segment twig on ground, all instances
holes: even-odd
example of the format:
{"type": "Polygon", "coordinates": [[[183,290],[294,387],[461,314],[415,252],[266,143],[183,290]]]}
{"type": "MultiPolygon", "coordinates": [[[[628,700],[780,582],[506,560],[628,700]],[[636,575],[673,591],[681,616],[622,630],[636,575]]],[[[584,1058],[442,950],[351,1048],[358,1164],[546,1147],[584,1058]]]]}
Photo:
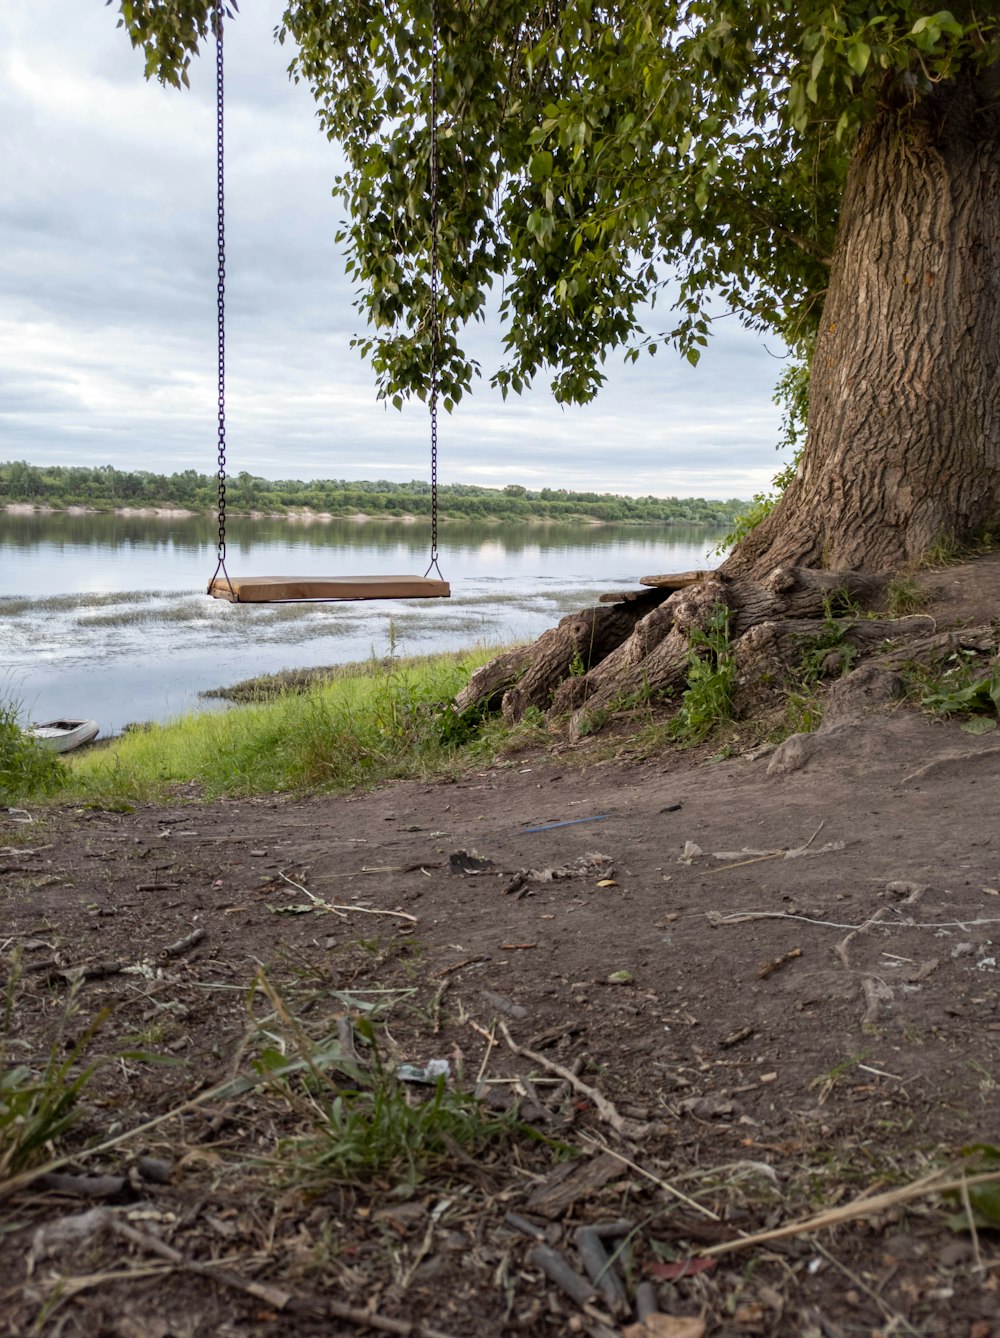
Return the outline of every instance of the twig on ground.
{"type": "Polygon", "coordinates": [[[582,1141],[620,1161],[625,1166],[641,1175],[669,1195],[677,1199],[698,1213],[717,1223],[721,1220],[717,1214],[683,1193],[673,1185],[621,1153],[609,1147],[600,1140],[588,1135],[582,1135],[582,1141]]]}
{"type": "Polygon", "coordinates": [[[471,957],[465,958],[457,962],[443,967],[431,973],[431,979],[439,979],[450,975],[468,966],[488,960],[486,954],[478,954],[471,957]]]}
{"type": "MultiPolygon", "coordinates": [[[[855,931],[863,930],[871,921],[854,924],[828,921],[795,913],[779,911],[758,911],[724,914],[710,910],[705,916],[713,928],[766,919],[797,921],[818,926],[855,931]]],[[[882,921],[887,927],[911,929],[933,929],[954,928],[965,929],[986,925],[1000,924],[1000,918],[977,918],[949,921],[917,921],[907,918],[892,922],[882,921]]]]}
{"type": "Polygon", "coordinates": [[[584,1083],[570,1070],[525,1047],[519,1046],[513,1039],[505,1023],[500,1022],[499,1026],[504,1038],[512,1052],[559,1076],[592,1103],[599,1117],[624,1137],[637,1141],[661,1130],[663,1126],[654,1121],[643,1123],[621,1115],[611,1101],[595,1088],[584,1083]]]}
{"type": "Polygon", "coordinates": [[[341,918],[347,917],[339,910],[311,892],[303,885],[288,877],[283,871],[279,871],[280,878],[305,896],[315,905],[337,915],[341,918]]]}
{"type": "Polygon", "coordinates": [[[834,951],[846,969],[851,970],[848,953],[849,945],[852,939],[859,934],[864,932],[874,925],[880,923],[888,908],[883,906],[863,924],[846,935],[844,939],[834,947],[834,951]]]}
{"type": "Polygon", "coordinates": [[[905,1317],[888,1304],[875,1289],[865,1282],[863,1278],[845,1265],[818,1240],[813,1242],[813,1246],[856,1287],[871,1297],[885,1318],[890,1321],[893,1331],[904,1331],[914,1335],[920,1332],[908,1322],[905,1317]]]}
{"type": "Polygon", "coordinates": [[[470,1026],[487,1041],[487,1045],[474,1085],[474,1089],[478,1088],[484,1078],[492,1052],[496,1045],[495,1034],[495,1026],[488,1031],[473,1020],[469,1019],[470,1026]]]}
{"type": "Polygon", "coordinates": [[[802,948],[795,948],[764,964],[758,969],[757,976],[758,980],[764,980],[792,961],[802,956],[802,948]]]}
{"type": "Polygon", "coordinates": [[[409,923],[416,924],[419,918],[409,913],[396,910],[388,910],[366,907],[354,904],[343,904],[323,903],[327,908],[336,913],[349,913],[353,912],[377,916],[401,919],[409,923]]]}
{"type": "Polygon", "coordinates": [[[595,1309],[590,1303],[596,1298],[596,1289],[590,1281],[575,1271],[564,1257],[548,1245],[539,1244],[528,1253],[529,1261],[541,1270],[545,1276],[574,1301],[590,1317],[600,1322],[610,1323],[610,1317],[595,1309]]]}
{"type": "Polygon", "coordinates": [[[335,1319],[405,1338],[450,1338],[445,1333],[422,1324],[381,1316],[370,1310],[351,1306],[327,1297],[298,1297],[282,1288],[243,1277],[229,1269],[187,1259],[181,1252],[158,1238],[140,1231],[109,1214],[108,1223],[114,1232],[142,1249],[160,1256],[180,1270],[201,1276],[260,1300],[280,1311],[335,1319]]]}
{"type": "Polygon", "coordinates": [[[906,1186],[866,1198],[862,1196],[844,1205],[789,1223],[784,1226],[738,1238],[706,1248],[702,1253],[709,1256],[741,1250],[792,1236],[809,1234],[850,1221],[869,1216],[917,1199],[937,1194],[962,1192],[963,1185],[968,1187],[980,1184],[1000,1184],[1000,1171],[993,1171],[957,1178],[945,1170],[932,1172],[906,1186]]]}
{"type": "MultiPolygon", "coordinates": [[[[417,917],[406,912],[373,908],[347,903],[331,903],[311,892],[301,884],[287,877],[283,872],[279,872],[279,877],[304,895],[320,910],[324,910],[346,919],[348,913],[354,912],[401,919],[411,923],[417,923],[417,917]]],[[[367,870],[364,872],[378,872],[378,870],[367,870]]]]}
{"type": "Polygon", "coordinates": [[[974,1212],[968,1190],[968,1182],[967,1177],[963,1175],[960,1188],[960,1195],[967,1218],[977,1271],[982,1271],[983,1264],[974,1212]]]}
{"type": "Polygon", "coordinates": [[[202,941],[207,935],[207,931],[204,927],[200,927],[177,941],[161,949],[159,955],[161,959],[169,959],[182,955],[202,941]]]}
{"type": "Polygon", "coordinates": [[[764,853],[731,863],[707,871],[712,874],[719,872],[727,871],[748,865],[773,859],[783,857],[787,852],[783,849],[764,853]]]}

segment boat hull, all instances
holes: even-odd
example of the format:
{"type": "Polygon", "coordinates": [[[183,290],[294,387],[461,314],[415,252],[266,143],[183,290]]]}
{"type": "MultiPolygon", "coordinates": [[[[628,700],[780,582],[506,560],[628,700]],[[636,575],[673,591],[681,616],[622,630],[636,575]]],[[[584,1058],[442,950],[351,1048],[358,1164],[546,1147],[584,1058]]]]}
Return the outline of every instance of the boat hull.
{"type": "Polygon", "coordinates": [[[96,721],[60,719],[29,726],[25,733],[34,739],[38,745],[50,751],[61,753],[67,752],[91,742],[99,734],[99,727],[96,721]]]}

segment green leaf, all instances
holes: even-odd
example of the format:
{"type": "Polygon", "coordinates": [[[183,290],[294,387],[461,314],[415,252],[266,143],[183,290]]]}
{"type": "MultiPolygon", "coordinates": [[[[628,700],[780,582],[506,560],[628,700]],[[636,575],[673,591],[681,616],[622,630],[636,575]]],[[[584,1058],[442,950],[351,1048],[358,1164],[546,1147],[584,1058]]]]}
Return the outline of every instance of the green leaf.
{"type": "Polygon", "coordinates": [[[859,40],[848,46],[846,54],[848,63],[855,74],[859,76],[863,75],[868,65],[871,55],[871,48],[864,42],[859,40]]]}
{"type": "Polygon", "coordinates": [[[964,731],[974,735],[980,735],[995,731],[997,728],[997,720],[983,716],[976,716],[962,723],[960,727],[964,731]]]}

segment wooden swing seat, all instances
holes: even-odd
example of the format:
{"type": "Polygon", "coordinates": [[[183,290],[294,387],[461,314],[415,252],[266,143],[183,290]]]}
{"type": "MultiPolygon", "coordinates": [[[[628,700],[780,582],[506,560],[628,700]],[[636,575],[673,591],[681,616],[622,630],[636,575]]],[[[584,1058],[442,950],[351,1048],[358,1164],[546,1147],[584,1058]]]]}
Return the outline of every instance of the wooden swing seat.
{"type": "Polygon", "coordinates": [[[268,603],[450,597],[450,584],[445,580],[426,576],[376,575],[327,578],[272,576],[232,578],[217,575],[211,582],[207,592],[210,596],[234,602],[253,603],[268,603]]]}

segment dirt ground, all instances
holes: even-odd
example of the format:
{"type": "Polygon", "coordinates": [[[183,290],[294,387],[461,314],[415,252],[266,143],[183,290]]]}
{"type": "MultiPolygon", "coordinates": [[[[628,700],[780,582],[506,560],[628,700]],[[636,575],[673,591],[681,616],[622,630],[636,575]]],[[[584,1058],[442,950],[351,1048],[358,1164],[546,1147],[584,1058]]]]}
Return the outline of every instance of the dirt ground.
{"type": "MultiPolygon", "coordinates": [[[[406,782],[370,794],[201,804],[195,794],[129,814],[63,810],[0,813],[4,970],[12,980],[8,1052],[23,1063],[61,1055],[104,1011],[87,1053],[115,1056],[92,1078],[64,1147],[77,1158],[45,1180],[16,1184],[0,1207],[0,1320],[6,1333],[151,1337],[263,1334],[605,1335],[843,1338],[910,1335],[1000,1336],[1000,1239],[955,1228],[963,1197],[893,1196],[977,1143],[1000,1144],[1000,733],[976,736],[903,705],[788,747],[716,761],[686,754],[587,762],[587,745],[519,756],[448,783],[406,782]],[[384,1066],[448,1060],[448,1083],[520,1121],[469,1151],[452,1140],[418,1177],[384,1169],[359,1180],[323,1166],[319,1111],[342,1076],[278,1079],[254,1091],[265,1049],[292,1061],[309,1038],[352,1044],[350,1023],[371,1019],[384,1066]],[[616,1257],[594,1287],[584,1281],[594,1244],[616,1257]],[[821,1229],[805,1219],[838,1207],[844,1220],[821,1229]],[[800,1223],[803,1228],[757,1243],[744,1238],[800,1223]],[[312,1162],[302,1171],[303,1130],[312,1128],[312,1162]],[[103,1152],[84,1151],[117,1134],[131,1135],[103,1152]]],[[[997,619],[1000,563],[996,556],[926,577],[938,626],[997,619]]],[[[432,1086],[406,1082],[411,1104],[431,1099],[432,1086]]]]}

